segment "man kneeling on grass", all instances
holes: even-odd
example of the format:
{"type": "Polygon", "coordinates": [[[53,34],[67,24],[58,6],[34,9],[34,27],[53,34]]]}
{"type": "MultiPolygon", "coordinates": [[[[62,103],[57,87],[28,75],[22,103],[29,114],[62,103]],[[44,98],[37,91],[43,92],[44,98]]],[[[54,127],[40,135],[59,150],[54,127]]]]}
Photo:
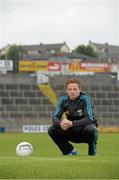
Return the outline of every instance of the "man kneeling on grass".
{"type": "Polygon", "coordinates": [[[96,155],[96,147],[98,136],[97,123],[93,116],[93,113],[91,100],[89,96],[81,92],[81,85],[79,80],[77,79],[70,79],[70,80],[66,82],[66,95],[62,96],[59,100],[56,110],[53,114],[52,118],[53,122],[53,125],[49,127],[48,131],[49,135],[55,143],[59,148],[63,154],[64,155],[77,155],[78,151],[74,148],[71,142],[78,143],[88,143],[88,155],[96,155]],[[63,114],[64,113],[65,113],[67,118],[61,119],[63,114]]]}

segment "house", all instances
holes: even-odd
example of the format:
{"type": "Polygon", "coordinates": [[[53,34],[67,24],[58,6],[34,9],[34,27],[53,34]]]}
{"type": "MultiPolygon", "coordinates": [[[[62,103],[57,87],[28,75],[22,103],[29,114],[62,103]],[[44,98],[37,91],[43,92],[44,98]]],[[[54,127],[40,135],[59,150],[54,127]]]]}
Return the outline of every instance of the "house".
{"type": "MultiPolygon", "coordinates": [[[[47,54],[45,55],[50,54],[64,53],[68,53],[70,50],[67,44],[65,43],[67,42],[62,42],[64,43],[50,44],[45,44],[41,43],[36,45],[20,45],[21,47],[24,51],[23,57],[28,56],[26,55],[31,56],[36,56],[40,57],[43,54],[47,54]]],[[[10,48],[10,45],[7,45],[7,46],[1,49],[0,51],[0,55],[3,55],[7,53],[9,48],[10,48]]]]}
{"type": "Polygon", "coordinates": [[[115,63],[119,62],[119,46],[111,45],[110,45],[107,43],[103,44],[99,43],[96,43],[89,41],[89,45],[94,48],[94,49],[97,53],[98,54],[98,58],[99,62],[102,62],[115,63]]]}
{"type": "Polygon", "coordinates": [[[70,51],[70,50],[67,44],[64,42],[65,43],[50,44],[45,44],[41,43],[36,45],[26,45],[22,46],[23,50],[24,48],[25,54],[30,55],[38,55],[47,54],[51,53],[49,54],[62,53],[66,53],[70,51]]]}
{"type": "Polygon", "coordinates": [[[4,48],[0,49],[0,54],[1,56],[6,54],[8,51],[10,47],[10,45],[5,46],[4,48]]]}

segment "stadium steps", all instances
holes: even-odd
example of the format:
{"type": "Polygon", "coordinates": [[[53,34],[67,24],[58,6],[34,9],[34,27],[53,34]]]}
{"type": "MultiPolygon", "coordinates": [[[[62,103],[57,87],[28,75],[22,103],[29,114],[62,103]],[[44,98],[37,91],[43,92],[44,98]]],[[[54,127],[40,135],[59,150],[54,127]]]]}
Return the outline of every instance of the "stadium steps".
{"type": "Polygon", "coordinates": [[[41,84],[37,86],[39,87],[39,88],[45,96],[49,98],[50,101],[55,107],[58,99],[57,96],[55,92],[50,84],[41,84]]]}

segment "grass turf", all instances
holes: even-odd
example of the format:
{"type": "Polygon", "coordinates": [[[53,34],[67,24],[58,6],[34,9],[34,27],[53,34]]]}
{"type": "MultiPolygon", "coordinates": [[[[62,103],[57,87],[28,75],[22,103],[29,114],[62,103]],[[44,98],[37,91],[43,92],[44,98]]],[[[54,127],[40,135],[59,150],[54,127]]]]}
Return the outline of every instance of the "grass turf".
{"type": "Polygon", "coordinates": [[[87,144],[73,144],[79,150],[80,154],[77,156],[63,156],[59,150],[49,137],[47,133],[26,134],[20,133],[1,133],[0,136],[0,179],[118,179],[119,177],[119,133],[100,133],[98,143],[98,151],[97,156],[87,156],[87,144]],[[21,141],[26,141],[30,142],[33,146],[34,150],[32,156],[28,157],[20,157],[16,156],[15,149],[18,143],[23,142],[21,141]]]}

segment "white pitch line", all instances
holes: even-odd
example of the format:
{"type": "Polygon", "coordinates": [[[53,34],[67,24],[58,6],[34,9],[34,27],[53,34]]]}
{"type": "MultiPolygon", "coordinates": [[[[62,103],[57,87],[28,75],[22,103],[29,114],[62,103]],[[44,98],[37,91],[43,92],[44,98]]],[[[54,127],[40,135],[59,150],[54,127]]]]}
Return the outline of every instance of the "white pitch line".
{"type": "MultiPolygon", "coordinates": [[[[27,158],[39,161],[72,161],[87,162],[96,162],[94,158],[92,156],[92,159],[80,159],[80,157],[73,158],[71,157],[61,158],[63,157],[33,157],[31,156],[27,157],[23,157],[17,156],[19,157],[15,156],[2,156],[4,157],[0,157],[0,159],[4,160],[5,159],[20,159],[18,160],[22,159],[20,160],[24,159],[28,159],[27,158]]],[[[113,161],[109,160],[100,160],[101,164],[102,162],[109,163],[113,161]]]]}

